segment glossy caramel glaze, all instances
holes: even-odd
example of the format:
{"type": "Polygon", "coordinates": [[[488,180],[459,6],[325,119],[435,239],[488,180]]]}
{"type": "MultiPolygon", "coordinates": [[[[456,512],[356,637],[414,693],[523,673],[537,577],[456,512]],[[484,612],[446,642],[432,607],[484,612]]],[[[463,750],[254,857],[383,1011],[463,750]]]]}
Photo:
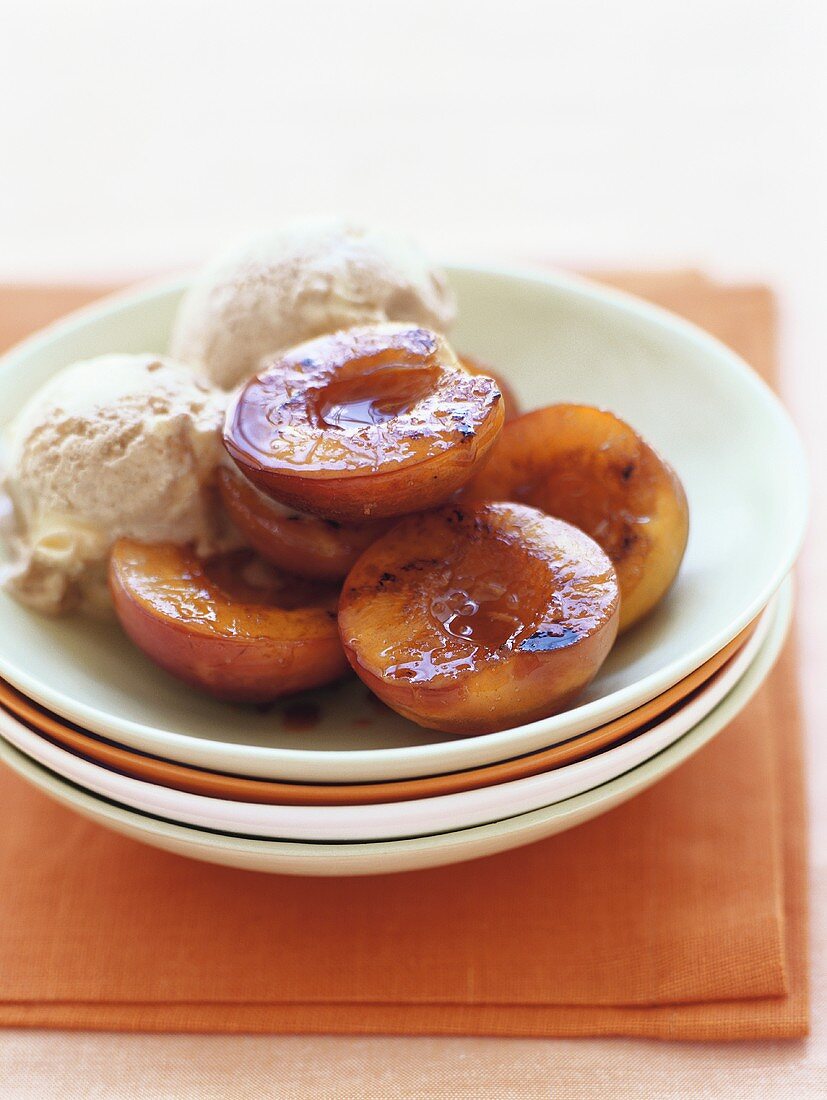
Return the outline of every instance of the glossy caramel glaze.
{"type": "Polygon", "coordinates": [[[506,499],[529,504],[579,527],[599,543],[615,564],[622,596],[621,631],[639,620],[661,599],[673,581],[682,560],[688,536],[688,509],[685,494],[677,475],[635,431],[610,412],[586,406],[560,404],[529,413],[512,422],[504,430],[485,468],[468,485],[462,497],[469,501],[506,499]]]}
{"type": "Polygon", "coordinates": [[[587,535],[528,506],[497,503],[466,507],[456,506],[406,518],[365,552],[347,578],[340,601],[339,624],[345,650],[355,670],[385,703],[422,725],[454,732],[478,733],[505,728],[548,715],[568,704],[594,675],[614,642],[619,616],[619,598],[615,572],[607,556],[587,535]]]}
{"type": "Polygon", "coordinates": [[[396,515],[440,503],[466,483],[497,437],[505,415],[500,392],[493,378],[465,371],[442,336],[411,325],[383,324],[333,334],[305,343],[279,358],[241,389],[228,410],[224,436],[226,449],[245,475],[267,494],[300,510],[345,521],[396,515]]]}
{"type": "Polygon", "coordinates": [[[288,693],[321,685],[339,677],[347,668],[336,628],[337,588],[283,575],[246,550],[239,551],[202,563],[189,548],[168,544],[147,544],[121,538],[113,550],[110,567],[110,587],[117,615],[130,638],[163,668],[182,679],[221,698],[252,702],[264,702],[288,693]]]}
{"type": "Polygon", "coordinates": [[[263,494],[238,471],[224,468],[219,471],[218,482],[222,501],[228,514],[249,544],[264,558],[280,568],[296,575],[332,581],[344,578],[363,550],[388,529],[388,520],[357,524],[346,524],[303,513],[282,505],[263,494]]]}

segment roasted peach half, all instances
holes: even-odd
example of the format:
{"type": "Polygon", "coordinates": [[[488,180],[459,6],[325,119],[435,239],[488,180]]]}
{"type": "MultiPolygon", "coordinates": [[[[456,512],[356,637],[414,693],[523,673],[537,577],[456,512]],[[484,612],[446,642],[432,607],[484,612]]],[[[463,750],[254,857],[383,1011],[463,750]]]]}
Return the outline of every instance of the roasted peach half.
{"type": "Polygon", "coordinates": [[[123,538],[115,544],[110,563],[110,588],[117,615],[130,639],[162,668],[188,683],[222,699],[243,702],[267,702],[285,694],[326,684],[340,677],[348,668],[336,627],[337,589],[279,574],[249,551],[238,551],[201,562],[189,548],[170,544],[146,544],[123,538]]]}
{"type": "Polygon", "coordinates": [[[619,594],[615,572],[608,557],[591,538],[575,527],[522,504],[492,503],[444,509],[407,517],[365,551],[348,576],[340,599],[339,628],[347,656],[356,673],[387,705],[422,726],[463,734],[487,733],[543,718],[567,706],[595,675],[615,640],[619,618],[619,594]]]}
{"type": "Polygon", "coordinates": [[[499,435],[504,415],[502,396],[493,379],[465,371],[444,338],[424,328],[399,324],[378,324],[324,336],[294,348],[241,388],[228,410],[224,435],[226,449],[244,474],[265,493],[298,510],[345,522],[399,515],[441,504],[468,481],[499,435]]]}
{"type": "Polygon", "coordinates": [[[264,495],[239,472],[225,468],[219,471],[218,480],[220,494],[227,513],[252,548],[268,561],[282,569],[299,576],[331,581],[343,579],[364,549],[388,529],[388,521],[374,521],[361,524],[345,524],[299,512],[264,495]]]}
{"type": "Polygon", "coordinates": [[[559,404],[526,414],[509,424],[484,470],[469,485],[464,495],[469,500],[510,500],[526,503],[578,526],[599,543],[615,565],[622,597],[620,630],[626,629],[647,614],[664,595],[677,574],[688,538],[688,510],[685,492],[675,472],[630,426],[608,411],[588,406],[559,404]]]}
{"type": "Polygon", "coordinates": [[[504,376],[501,371],[495,369],[475,358],[460,354],[459,359],[462,366],[471,374],[489,376],[495,381],[502,395],[504,404],[504,420],[506,424],[521,414],[520,403],[513,388],[504,376]]]}

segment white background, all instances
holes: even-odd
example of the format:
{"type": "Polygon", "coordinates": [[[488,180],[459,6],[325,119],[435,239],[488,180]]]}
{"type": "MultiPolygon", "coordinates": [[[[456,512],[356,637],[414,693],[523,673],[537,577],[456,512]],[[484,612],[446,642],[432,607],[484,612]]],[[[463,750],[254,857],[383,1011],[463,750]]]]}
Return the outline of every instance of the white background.
{"type": "Polygon", "coordinates": [[[349,0],[345,3],[201,0],[3,0],[0,40],[0,273],[10,276],[125,272],[195,260],[227,236],[261,223],[317,210],[344,211],[402,226],[438,251],[543,255],[574,263],[701,263],[721,271],[786,279],[821,277],[818,252],[826,231],[824,146],[826,6],[821,0],[650,0],[554,2],[429,0],[404,4],[349,0]]]}
{"type": "MultiPolygon", "coordinates": [[[[96,280],[135,276],[194,263],[231,235],[303,213],[344,212],[407,230],[441,257],[548,260],[579,267],[700,267],[719,278],[768,280],[781,294],[786,395],[807,440],[816,479],[827,461],[823,375],[827,365],[827,0],[512,0],[298,3],[257,0],[0,0],[0,280],[96,280]]],[[[827,649],[823,569],[816,546],[827,531],[820,501],[802,571],[801,613],[807,642],[804,672],[810,728],[827,731],[823,665],[827,649]]],[[[813,790],[817,867],[827,864],[827,798],[813,790]]],[[[827,775],[827,738],[812,738],[812,774],[827,775]]]]}

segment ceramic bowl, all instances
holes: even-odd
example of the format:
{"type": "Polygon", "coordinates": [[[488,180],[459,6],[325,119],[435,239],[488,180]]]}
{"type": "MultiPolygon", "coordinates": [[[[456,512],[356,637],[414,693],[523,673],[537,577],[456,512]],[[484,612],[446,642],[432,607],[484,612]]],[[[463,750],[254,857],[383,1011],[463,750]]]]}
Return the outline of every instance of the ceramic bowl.
{"type": "Polygon", "coordinates": [[[527,778],[458,793],[408,801],[350,806],[305,806],[256,804],[193,794],[125,776],[76,755],[42,737],[5,712],[0,712],[0,734],[13,746],[56,773],[90,791],[134,809],[180,823],[251,836],[312,841],[371,841],[427,835],[476,826],[543,807],[590,790],[637,766],[677,740],[708,715],[737,684],[759,652],[776,616],[775,601],[749,640],[735,658],[684,705],[640,734],[588,759],[527,778]]]}
{"type": "MultiPolygon", "coordinates": [[[[526,409],[561,400],[604,405],[629,421],[675,466],[687,489],[692,528],[685,560],[674,589],[649,619],[623,636],[578,705],[551,718],[495,734],[459,739],[422,729],[389,712],[374,709],[359,683],[316,694],[320,718],[313,728],[294,728],[289,702],[264,712],[221,704],[180,685],[135,650],[116,625],[42,618],[0,595],[0,675],[32,699],[89,730],[146,753],[238,775],[323,783],[403,779],[481,766],[541,749],[595,728],[647,702],[698,668],[740,632],[767,603],[796,557],[806,520],[806,482],[801,447],[788,417],[769,389],[743,361],[714,339],[668,313],[613,290],[558,274],[527,274],[469,266],[449,269],[460,307],[454,341],[461,350],[489,362],[509,379],[526,409]]],[[[165,351],[182,284],[169,284],[122,295],[69,318],[19,346],[0,360],[0,415],[9,420],[34,388],[69,361],[109,351],[165,351]]]]}
{"type": "Polygon", "coordinates": [[[310,784],[251,778],[197,768],[135,751],[84,731],[40,707],[0,679],[0,706],[32,729],[73,752],[129,776],[190,793],[240,801],[285,805],[358,805],[409,800],[459,792],[539,774],[592,755],[629,736],[682,704],[690,696],[700,691],[717,671],[726,666],[755,630],[766,611],[727,646],[683,680],[644,705],[592,731],[537,752],[482,767],[433,776],[359,784],[310,784]]]}
{"type": "Polygon", "coordinates": [[[177,854],[210,862],[252,870],[298,875],[339,876],[400,872],[450,864],[501,852],[559,833],[602,814],[646,789],[684,762],[722,730],[742,710],[765,680],[781,649],[789,627],[791,611],[790,589],[783,593],[771,631],[760,652],[735,687],[710,714],[675,743],[634,769],[571,799],[479,827],[404,840],[349,844],[326,844],[244,838],[170,823],[123,807],[86,792],[39,765],[0,738],[0,759],[45,793],[79,813],[122,834],[177,854]]]}

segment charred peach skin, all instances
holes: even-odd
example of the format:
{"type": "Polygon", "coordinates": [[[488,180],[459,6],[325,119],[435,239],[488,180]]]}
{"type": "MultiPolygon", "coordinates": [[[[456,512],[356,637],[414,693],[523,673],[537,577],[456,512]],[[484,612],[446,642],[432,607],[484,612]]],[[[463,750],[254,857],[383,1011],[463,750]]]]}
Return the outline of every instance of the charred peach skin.
{"type": "Polygon", "coordinates": [[[387,521],[377,521],[361,524],[343,524],[295,511],[265,496],[241,474],[228,469],[221,469],[218,478],[220,494],[227,513],[249,543],[263,558],[282,569],[299,576],[331,581],[343,579],[363,551],[389,527],[387,521]]]}
{"type": "Polygon", "coordinates": [[[188,683],[222,699],[243,702],[266,702],[285,694],[326,684],[342,675],[348,668],[336,628],[336,589],[280,576],[246,550],[202,563],[189,548],[168,544],[145,544],[122,538],[114,548],[110,565],[110,587],[116,611],[126,632],[135,644],[164,669],[188,683]]]}
{"type": "Polygon", "coordinates": [[[340,601],[339,628],[347,656],[358,675],[386,704],[422,726],[463,734],[492,732],[548,716],[569,704],[597,672],[615,640],[619,617],[619,596],[615,572],[607,556],[587,535],[568,524],[521,504],[493,503],[464,508],[455,506],[406,518],[366,550],[347,578],[340,601]]]}
{"type": "Polygon", "coordinates": [[[622,597],[620,629],[625,630],[646,615],[664,595],[677,574],[688,538],[688,508],[684,490],[675,472],[632,428],[608,411],[586,406],[559,404],[525,414],[507,426],[484,470],[470,483],[462,497],[470,501],[506,499],[526,503],[578,526],[598,542],[615,564],[622,597]]]}
{"type": "Polygon", "coordinates": [[[462,366],[471,374],[489,376],[495,381],[502,395],[504,404],[504,422],[508,423],[522,414],[519,401],[513,388],[500,371],[492,368],[478,359],[464,355],[460,355],[459,360],[462,366]]]}
{"type": "Polygon", "coordinates": [[[244,474],[265,493],[298,510],[345,522],[394,516],[436,506],[466,484],[496,440],[504,419],[503,401],[494,379],[466,372],[442,336],[411,325],[383,324],[353,329],[312,340],[288,352],[242,388],[228,410],[224,435],[225,448],[244,474]]]}

